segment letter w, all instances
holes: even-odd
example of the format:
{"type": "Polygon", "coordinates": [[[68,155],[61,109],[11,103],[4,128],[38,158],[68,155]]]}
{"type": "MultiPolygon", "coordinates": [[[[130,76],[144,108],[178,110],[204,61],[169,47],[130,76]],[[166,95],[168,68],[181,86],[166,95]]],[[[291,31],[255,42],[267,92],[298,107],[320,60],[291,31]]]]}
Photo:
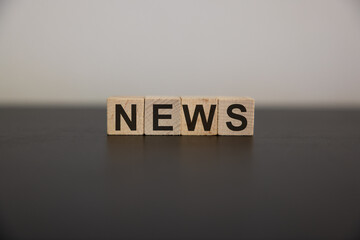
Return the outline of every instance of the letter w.
{"type": "Polygon", "coordinates": [[[183,109],[187,125],[189,131],[194,131],[196,126],[197,118],[198,120],[198,115],[200,114],[203,126],[205,131],[210,131],[214,116],[216,107],[216,105],[211,105],[208,120],[206,118],[204,109],[203,105],[196,105],[193,117],[193,119],[190,118],[189,110],[188,105],[183,105],[183,109]]]}

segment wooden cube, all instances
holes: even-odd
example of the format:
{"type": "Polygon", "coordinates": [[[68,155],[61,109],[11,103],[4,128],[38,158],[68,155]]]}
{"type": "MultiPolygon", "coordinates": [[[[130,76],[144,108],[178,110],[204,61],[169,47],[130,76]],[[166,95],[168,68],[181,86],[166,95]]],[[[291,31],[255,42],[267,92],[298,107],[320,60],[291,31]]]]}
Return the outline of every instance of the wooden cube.
{"type": "Polygon", "coordinates": [[[144,135],[144,97],[109,97],[107,100],[107,131],[108,135],[144,135]]]}
{"type": "Polygon", "coordinates": [[[238,135],[249,136],[253,135],[254,129],[254,111],[255,103],[254,99],[246,97],[218,97],[218,135],[238,135]]]}
{"type": "Polygon", "coordinates": [[[217,112],[217,99],[214,97],[182,97],[181,100],[182,107],[181,116],[181,135],[217,135],[217,112]]]}
{"type": "Polygon", "coordinates": [[[145,135],[180,135],[181,131],[181,118],[180,120],[181,102],[180,97],[145,97],[145,135]]]}

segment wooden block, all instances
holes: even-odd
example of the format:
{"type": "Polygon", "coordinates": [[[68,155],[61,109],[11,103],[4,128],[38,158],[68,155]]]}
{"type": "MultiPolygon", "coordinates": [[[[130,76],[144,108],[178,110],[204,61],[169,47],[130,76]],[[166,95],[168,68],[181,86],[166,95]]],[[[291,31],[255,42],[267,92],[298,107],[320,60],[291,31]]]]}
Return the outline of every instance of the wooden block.
{"type": "Polygon", "coordinates": [[[107,100],[107,131],[108,135],[144,135],[144,97],[109,97],[107,100]]]}
{"type": "Polygon", "coordinates": [[[249,136],[253,135],[254,127],[254,109],[255,103],[254,99],[245,97],[218,97],[218,135],[238,135],[249,136]]]}
{"type": "Polygon", "coordinates": [[[145,97],[145,135],[180,135],[181,131],[181,121],[180,116],[181,108],[181,102],[180,97],[145,97]]]}
{"type": "Polygon", "coordinates": [[[181,135],[217,135],[217,99],[214,97],[210,98],[204,97],[182,97],[181,100],[182,107],[181,116],[181,135]]]}

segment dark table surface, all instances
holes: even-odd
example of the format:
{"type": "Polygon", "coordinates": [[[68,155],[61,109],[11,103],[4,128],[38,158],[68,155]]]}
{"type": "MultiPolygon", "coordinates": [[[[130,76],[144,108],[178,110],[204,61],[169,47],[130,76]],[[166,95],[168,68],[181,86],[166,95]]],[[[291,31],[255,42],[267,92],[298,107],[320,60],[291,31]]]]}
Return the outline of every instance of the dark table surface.
{"type": "Polygon", "coordinates": [[[61,108],[0,108],[0,239],[217,239],[360,239],[360,110],[307,110],[265,109],[255,110],[255,137],[143,136],[106,136],[106,109],[86,108],[71,109],[61,108]]]}

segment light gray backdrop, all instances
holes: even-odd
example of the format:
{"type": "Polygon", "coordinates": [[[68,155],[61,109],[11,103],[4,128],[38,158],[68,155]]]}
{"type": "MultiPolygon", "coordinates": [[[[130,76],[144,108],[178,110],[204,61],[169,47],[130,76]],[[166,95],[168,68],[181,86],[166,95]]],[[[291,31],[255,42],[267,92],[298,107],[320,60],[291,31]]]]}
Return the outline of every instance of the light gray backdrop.
{"type": "Polygon", "coordinates": [[[113,95],[228,95],[251,96],[255,98],[258,106],[280,105],[287,106],[360,106],[360,1],[353,0],[265,1],[197,1],[171,0],[157,1],[87,1],[83,0],[55,1],[0,1],[0,104],[37,104],[100,105],[105,103],[107,97],[113,95]]]}

